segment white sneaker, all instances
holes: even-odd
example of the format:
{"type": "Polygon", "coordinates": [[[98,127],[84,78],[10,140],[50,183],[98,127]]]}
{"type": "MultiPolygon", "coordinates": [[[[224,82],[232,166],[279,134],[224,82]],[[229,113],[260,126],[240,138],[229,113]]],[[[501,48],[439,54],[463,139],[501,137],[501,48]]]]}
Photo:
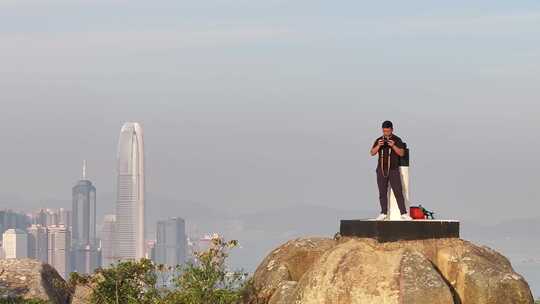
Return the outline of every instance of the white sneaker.
{"type": "Polygon", "coordinates": [[[414,220],[409,216],[410,215],[406,213],[401,215],[401,220],[414,220]]]}
{"type": "Polygon", "coordinates": [[[387,214],[382,213],[376,218],[375,219],[375,220],[380,221],[387,220],[387,214]]]}

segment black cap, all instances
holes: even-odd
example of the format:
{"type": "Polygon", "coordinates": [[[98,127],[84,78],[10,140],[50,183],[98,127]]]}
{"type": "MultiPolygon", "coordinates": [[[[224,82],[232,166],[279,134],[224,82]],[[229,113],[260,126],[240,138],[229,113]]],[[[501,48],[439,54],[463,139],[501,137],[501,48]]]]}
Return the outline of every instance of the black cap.
{"type": "Polygon", "coordinates": [[[384,121],[382,124],[382,128],[393,128],[393,126],[392,122],[387,120],[388,121],[384,121]]]}

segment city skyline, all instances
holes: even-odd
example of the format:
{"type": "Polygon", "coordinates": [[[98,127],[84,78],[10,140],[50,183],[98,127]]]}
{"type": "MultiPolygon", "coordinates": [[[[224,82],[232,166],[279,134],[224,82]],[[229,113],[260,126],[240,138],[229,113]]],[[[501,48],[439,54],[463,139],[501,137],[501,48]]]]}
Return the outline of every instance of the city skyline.
{"type": "Polygon", "coordinates": [[[7,258],[32,258],[51,264],[63,278],[67,278],[71,272],[89,274],[99,267],[106,267],[120,260],[138,259],[146,257],[158,262],[173,266],[183,264],[186,260],[186,232],[184,219],[175,217],[157,222],[157,233],[154,238],[145,239],[144,188],[144,148],[142,127],[137,122],[127,122],[122,125],[118,142],[117,157],[117,191],[116,214],[109,214],[104,216],[99,237],[96,230],[97,190],[87,175],[87,161],[83,161],[81,177],[72,188],[72,209],[60,208],[42,208],[29,212],[21,212],[10,210],[0,210],[0,229],[2,233],[1,256],[7,258]]]}

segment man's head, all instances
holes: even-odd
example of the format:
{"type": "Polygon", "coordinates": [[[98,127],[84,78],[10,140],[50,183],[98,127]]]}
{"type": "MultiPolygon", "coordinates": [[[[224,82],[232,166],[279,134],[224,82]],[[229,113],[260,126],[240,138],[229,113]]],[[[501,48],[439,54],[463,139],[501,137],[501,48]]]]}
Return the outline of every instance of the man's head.
{"type": "Polygon", "coordinates": [[[392,122],[387,120],[382,123],[382,128],[383,134],[386,138],[387,137],[391,135],[392,135],[393,131],[393,126],[392,122]]]}

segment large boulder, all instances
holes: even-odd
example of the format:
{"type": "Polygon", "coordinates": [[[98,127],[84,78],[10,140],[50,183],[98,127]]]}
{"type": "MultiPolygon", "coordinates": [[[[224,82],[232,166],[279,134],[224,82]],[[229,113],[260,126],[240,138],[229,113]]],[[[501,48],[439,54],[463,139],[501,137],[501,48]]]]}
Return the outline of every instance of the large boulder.
{"type": "Polygon", "coordinates": [[[479,246],[457,238],[404,241],[381,243],[369,238],[343,238],[336,240],[325,238],[307,238],[292,240],[272,251],[258,267],[253,277],[253,288],[250,303],[288,304],[286,303],[305,304],[333,303],[340,304],[394,304],[426,304],[430,303],[447,304],[533,304],[533,299],[528,284],[519,274],[515,273],[507,259],[490,248],[479,246]]]}
{"type": "Polygon", "coordinates": [[[320,256],[335,245],[335,241],[331,239],[318,237],[291,240],[271,252],[257,269],[254,275],[254,288],[256,292],[257,301],[269,302],[274,295],[271,303],[284,303],[288,297],[289,293],[295,289],[290,285],[295,285],[303,276],[306,271],[310,268],[311,264],[319,260],[320,256]]]}
{"type": "Polygon", "coordinates": [[[56,304],[66,304],[70,302],[71,291],[68,285],[51,265],[32,259],[0,259],[0,298],[7,298],[39,299],[56,304]]]}

